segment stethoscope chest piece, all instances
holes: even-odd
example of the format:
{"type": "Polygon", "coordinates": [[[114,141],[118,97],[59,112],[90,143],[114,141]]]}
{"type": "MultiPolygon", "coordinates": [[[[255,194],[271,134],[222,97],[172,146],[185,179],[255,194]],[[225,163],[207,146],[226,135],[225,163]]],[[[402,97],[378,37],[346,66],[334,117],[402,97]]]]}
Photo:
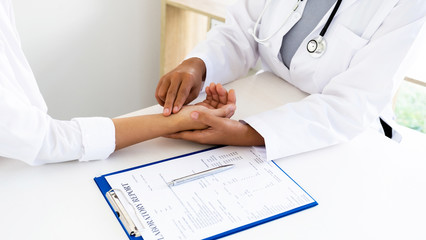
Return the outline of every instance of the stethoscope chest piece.
{"type": "Polygon", "coordinates": [[[321,57],[324,53],[326,49],[326,42],[324,38],[320,36],[310,40],[307,45],[307,50],[312,57],[317,58],[321,57]]]}
{"type": "Polygon", "coordinates": [[[324,36],[333,19],[336,14],[339,7],[342,1],[343,0],[337,0],[337,1],[328,19],[323,28],[319,34],[319,36],[315,38],[310,40],[307,45],[307,50],[312,57],[317,58],[321,57],[324,53],[326,51],[327,45],[324,36]]]}

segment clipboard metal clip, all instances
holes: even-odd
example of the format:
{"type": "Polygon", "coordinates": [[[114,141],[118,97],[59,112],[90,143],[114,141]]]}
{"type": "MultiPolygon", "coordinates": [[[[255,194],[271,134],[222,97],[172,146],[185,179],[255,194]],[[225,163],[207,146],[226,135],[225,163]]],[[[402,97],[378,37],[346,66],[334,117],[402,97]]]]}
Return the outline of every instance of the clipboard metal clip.
{"type": "Polygon", "coordinates": [[[105,194],[113,209],[119,219],[129,235],[132,236],[137,237],[141,236],[141,235],[137,227],[130,216],[127,212],[114,189],[111,189],[105,194]]]}

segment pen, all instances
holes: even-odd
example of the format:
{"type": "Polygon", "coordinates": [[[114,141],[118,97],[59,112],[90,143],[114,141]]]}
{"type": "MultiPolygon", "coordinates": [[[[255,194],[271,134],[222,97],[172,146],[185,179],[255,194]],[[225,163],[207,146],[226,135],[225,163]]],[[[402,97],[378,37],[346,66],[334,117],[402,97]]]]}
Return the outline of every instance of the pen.
{"type": "Polygon", "coordinates": [[[234,164],[226,164],[228,165],[224,165],[217,167],[209,169],[199,172],[192,174],[179,178],[173,180],[168,183],[168,186],[175,186],[179,184],[205,177],[206,176],[214,174],[230,169],[234,167],[234,164]]]}

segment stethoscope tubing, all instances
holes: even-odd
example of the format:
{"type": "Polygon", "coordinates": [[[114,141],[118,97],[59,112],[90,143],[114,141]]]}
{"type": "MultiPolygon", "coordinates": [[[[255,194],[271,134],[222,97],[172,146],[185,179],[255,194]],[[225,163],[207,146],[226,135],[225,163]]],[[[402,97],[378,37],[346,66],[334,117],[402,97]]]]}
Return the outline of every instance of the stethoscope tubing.
{"type": "Polygon", "coordinates": [[[332,12],[329,17],[326,23],[321,31],[319,35],[323,38],[330,25],[339,8],[342,1],[343,0],[337,0],[336,4],[333,9],[332,12]]]}
{"type": "Polygon", "coordinates": [[[281,29],[288,21],[288,20],[293,13],[297,10],[300,4],[303,0],[298,0],[294,7],[292,11],[287,17],[286,19],[280,27],[274,32],[269,36],[263,39],[258,38],[256,35],[257,29],[260,22],[265,12],[268,8],[272,0],[267,0],[266,4],[256,22],[254,26],[254,29],[249,29],[249,32],[255,40],[255,41],[259,43],[263,43],[269,40],[278,33],[281,29]]]}

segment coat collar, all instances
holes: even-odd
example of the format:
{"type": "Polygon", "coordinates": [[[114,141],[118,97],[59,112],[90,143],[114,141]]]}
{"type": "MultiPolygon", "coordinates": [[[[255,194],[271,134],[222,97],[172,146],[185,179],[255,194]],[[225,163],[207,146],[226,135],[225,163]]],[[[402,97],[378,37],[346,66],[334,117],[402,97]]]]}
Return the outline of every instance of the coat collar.
{"type": "MultiPolygon", "coordinates": [[[[279,0],[281,1],[274,1],[271,5],[267,15],[265,13],[265,20],[270,26],[280,27],[280,29],[277,34],[272,37],[269,42],[269,46],[274,54],[278,54],[279,50],[281,46],[283,36],[296,24],[302,15],[306,4],[306,0],[301,2],[296,11],[292,13],[294,7],[297,0],[289,1],[285,1],[279,0]],[[270,23],[285,23],[285,25],[281,27],[280,24],[269,24],[270,23]],[[281,14],[285,12],[287,14],[281,14]]],[[[271,29],[266,35],[270,34],[275,29],[271,29]]]]}

